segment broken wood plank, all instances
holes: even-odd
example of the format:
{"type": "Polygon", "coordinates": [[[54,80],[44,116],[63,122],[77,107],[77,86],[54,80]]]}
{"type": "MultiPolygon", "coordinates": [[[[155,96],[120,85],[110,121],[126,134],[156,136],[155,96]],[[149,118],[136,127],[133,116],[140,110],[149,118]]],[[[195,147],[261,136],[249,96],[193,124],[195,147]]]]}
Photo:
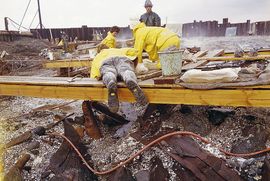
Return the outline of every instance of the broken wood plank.
{"type": "Polygon", "coordinates": [[[85,129],[85,130],[87,134],[90,138],[96,139],[100,139],[102,137],[101,134],[99,127],[98,127],[96,119],[93,112],[91,102],[89,101],[84,101],[82,105],[82,108],[84,116],[85,122],[84,121],[85,129]]]}
{"type": "Polygon", "coordinates": [[[144,80],[150,79],[153,78],[158,77],[162,75],[162,71],[160,70],[155,70],[155,71],[148,73],[144,75],[141,75],[137,76],[137,79],[139,79],[143,81],[144,80]]]}
{"type": "MultiPolygon", "coordinates": [[[[45,172],[50,170],[54,174],[53,178],[50,178],[50,180],[73,180],[80,181],[97,180],[97,176],[92,173],[85,165],[81,160],[81,159],[71,146],[66,142],[68,141],[63,141],[60,147],[52,157],[51,157],[49,166],[48,167],[45,171],[45,172]]],[[[83,155],[89,156],[87,153],[87,148],[83,145],[81,140],[79,136],[73,126],[67,121],[65,121],[64,124],[64,133],[65,135],[80,152],[83,155]]]]}
{"type": "Polygon", "coordinates": [[[248,61],[261,60],[266,60],[270,59],[270,55],[257,55],[259,56],[251,57],[247,56],[239,57],[226,56],[220,57],[206,57],[198,58],[198,60],[216,61],[239,61],[244,60],[248,61]]]}
{"type": "Polygon", "coordinates": [[[32,137],[32,132],[30,131],[26,131],[26,132],[22,134],[17,137],[12,139],[12,140],[5,144],[5,148],[9,148],[16,145],[20,144],[28,140],[32,137]]]}
{"type": "Polygon", "coordinates": [[[14,166],[13,165],[4,177],[4,181],[23,181],[24,179],[21,173],[23,168],[28,161],[29,161],[30,157],[30,155],[28,154],[23,154],[20,159],[18,159],[14,166]]]}
{"type": "Polygon", "coordinates": [[[13,146],[18,145],[32,138],[33,134],[42,135],[46,132],[45,131],[52,128],[58,124],[65,119],[74,114],[75,113],[72,113],[62,118],[58,121],[55,123],[48,124],[48,125],[44,127],[42,126],[38,126],[35,128],[31,130],[27,131],[16,137],[12,139],[7,143],[5,144],[5,148],[9,148],[13,146]]]}
{"type": "Polygon", "coordinates": [[[113,121],[117,122],[119,124],[125,124],[129,122],[129,121],[122,116],[116,113],[111,112],[107,106],[101,103],[96,101],[92,101],[91,103],[93,108],[96,109],[96,110],[101,112],[113,119],[113,121]]]}
{"type": "MultiPolygon", "coordinates": [[[[71,113],[66,116],[61,116],[57,115],[55,116],[56,122],[48,124],[49,125],[45,126],[45,129],[48,130],[56,126],[63,121],[69,117],[75,114],[73,113],[71,113]]],[[[74,102],[76,101],[71,101],[74,102]]],[[[63,103],[62,105],[64,105],[63,103]]],[[[67,106],[67,103],[66,104],[67,106]]]]}
{"type": "Polygon", "coordinates": [[[229,180],[232,178],[237,181],[241,181],[242,180],[238,173],[232,169],[226,166],[226,162],[206,152],[191,138],[187,137],[174,136],[165,140],[163,145],[169,146],[169,149],[163,148],[164,151],[174,159],[179,162],[182,166],[191,171],[193,176],[200,180],[216,180],[218,181],[229,180]]]}

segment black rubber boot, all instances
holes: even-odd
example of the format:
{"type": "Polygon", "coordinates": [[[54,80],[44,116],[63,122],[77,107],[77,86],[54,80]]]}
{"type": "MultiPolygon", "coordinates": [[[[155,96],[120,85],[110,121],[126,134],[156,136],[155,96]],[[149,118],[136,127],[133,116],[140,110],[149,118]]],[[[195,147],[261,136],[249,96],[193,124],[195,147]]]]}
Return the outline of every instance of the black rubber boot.
{"type": "Polygon", "coordinates": [[[119,102],[117,92],[117,84],[114,82],[113,82],[109,84],[108,89],[108,104],[110,111],[114,113],[118,112],[119,108],[119,102]]]}
{"type": "Polygon", "coordinates": [[[140,88],[136,82],[132,81],[128,81],[127,84],[128,89],[131,91],[134,96],[136,101],[139,107],[140,106],[144,106],[148,104],[148,100],[145,95],[141,88],[140,88]]]}

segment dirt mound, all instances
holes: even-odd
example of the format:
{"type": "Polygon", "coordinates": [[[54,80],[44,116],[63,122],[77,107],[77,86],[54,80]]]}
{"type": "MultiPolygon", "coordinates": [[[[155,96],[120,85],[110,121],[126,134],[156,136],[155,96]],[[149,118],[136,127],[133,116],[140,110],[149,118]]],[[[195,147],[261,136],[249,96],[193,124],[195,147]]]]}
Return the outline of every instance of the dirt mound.
{"type": "Polygon", "coordinates": [[[11,42],[1,42],[0,47],[0,53],[5,50],[7,53],[0,61],[0,75],[17,75],[26,71],[28,71],[26,75],[30,75],[34,74],[38,70],[42,68],[42,59],[39,55],[42,49],[48,48],[52,45],[50,43],[44,40],[42,40],[31,38],[20,38],[22,39],[11,42]]]}
{"type": "Polygon", "coordinates": [[[42,40],[31,38],[21,38],[21,39],[16,41],[10,42],[1,42],[0,47],[0,52],[4,51],[5,50],[9,55],[4,57],[5,60],[16,59],[22,59],[32,57],[38,57],[39,54],[42,49],[50,47],[50,43],[45,41],[46,40],[42,40]]]}

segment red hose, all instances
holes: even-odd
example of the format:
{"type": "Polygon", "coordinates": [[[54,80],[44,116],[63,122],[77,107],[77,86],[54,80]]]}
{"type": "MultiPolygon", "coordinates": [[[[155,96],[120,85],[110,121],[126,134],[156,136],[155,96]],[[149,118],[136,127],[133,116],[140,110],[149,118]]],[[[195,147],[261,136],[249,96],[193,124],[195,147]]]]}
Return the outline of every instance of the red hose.
{"type": "MultiPolygon", "coordinates": [[[[73,148],[85,164],[89,170],[91,170],[94,174],[99,175],[103,175],[108,174],[125,165],[141,154],[143,152],[152,146],[161,141],[169,137],[177,135],[188,136],[190,136],[198,139],[202,141],[203,143],[210,144],[210,142],[204,138],[197,134],[190,132],[183,131],[179,131],[175,132],[169,133],[158,138],[145,146],[140,150],[136,153],[131,156],[123,162],[122,162],[116,166],[106,171],[98,171],[92,168],[87,162],[84,158],[79,151],[69,139],[63,135],[58,133],[53,133],[48,135],[55,136],[59,136],[66,140],[73,148]]],[[[260,154],[265,153],[270,151],[270,148],[269,148],[259,151],[251,153],[244,154],[240,154],[228,152],[220,148],[218,148],[220,151],[229,156],[242,157],[248,157],[260,154]]],[[[212,145],[214,144],[212,143],[211,143],[212,145]]]]}

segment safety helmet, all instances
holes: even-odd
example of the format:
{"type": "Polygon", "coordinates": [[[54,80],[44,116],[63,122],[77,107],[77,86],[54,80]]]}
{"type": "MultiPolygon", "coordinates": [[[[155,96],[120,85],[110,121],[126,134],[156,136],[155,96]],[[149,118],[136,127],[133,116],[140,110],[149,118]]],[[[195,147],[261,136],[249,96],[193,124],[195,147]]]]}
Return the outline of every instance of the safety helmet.
{"type": "Polygon", "coordinates": [[[153,7],[153,5],[151,1],[152,0],[146,0],[145,3],[144,7],[153,7]]]}

